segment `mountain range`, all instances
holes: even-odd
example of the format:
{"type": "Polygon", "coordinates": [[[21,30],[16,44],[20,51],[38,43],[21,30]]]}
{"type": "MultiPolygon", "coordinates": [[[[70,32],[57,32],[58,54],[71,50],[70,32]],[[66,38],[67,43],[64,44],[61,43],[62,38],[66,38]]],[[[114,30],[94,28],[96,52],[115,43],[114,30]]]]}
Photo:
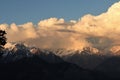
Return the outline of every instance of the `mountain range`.
{"type": "Polygon", "coordinates": [[[22,80],[51,80],[74,80],[72,79],[79,80],[103,80],[110,79],[108,80],[120,79],[119,75],[120,71],[120,67],[119,69],[120,63],[120,58],[118,54],[119,52],[119,50],[113,49],[111,50],[117,50],[113,52],[116,52],[114,53],[110,52],[109,55],[106,53],[102,52],[97,49],[89,47],[85,48],[81,51],[82,50],[76,50],[58,49],[42,49],[30,46],[25,45],[27,44],[21,43],[9,43],[9,47],[8,45],[2,52],[1,50],[0,63],[0,72],[1,78],[5,79],[22,80]],[[117,51],[117,55],[113,55],[116,53],[117,51]]]}

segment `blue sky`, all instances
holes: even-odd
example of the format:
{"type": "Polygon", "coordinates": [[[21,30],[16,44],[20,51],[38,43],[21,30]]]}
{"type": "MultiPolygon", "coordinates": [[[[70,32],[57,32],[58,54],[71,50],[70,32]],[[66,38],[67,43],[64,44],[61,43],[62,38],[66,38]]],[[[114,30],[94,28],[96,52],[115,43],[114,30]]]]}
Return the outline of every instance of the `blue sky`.
{"type": "Polygon", "coordinates": [[[51,18],[49,17],[63,18],[67,21],[72,20],[77,20],[86,14],[98,15],[104,12],[114,3],[120,1],[120,0],[0,0],[0,24],[4,23],[11,24],[11,23],[22,24],[28,22],[34,22],[32,23],[36,24],[41,20],[51,18]]]}

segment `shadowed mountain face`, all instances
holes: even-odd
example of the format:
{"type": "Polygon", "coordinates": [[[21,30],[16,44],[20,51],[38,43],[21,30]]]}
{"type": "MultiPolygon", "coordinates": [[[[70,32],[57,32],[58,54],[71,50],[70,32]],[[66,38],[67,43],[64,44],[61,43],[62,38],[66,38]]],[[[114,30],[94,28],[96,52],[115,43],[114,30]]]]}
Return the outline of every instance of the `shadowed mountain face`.
{"type": "Polygon", "coordinates": [[[81,67],[85,68],[86,69],[93,69],[100,64],[105,60],[109,57],[108,56],[104,56],[94,55],[96,54],[91,55],[81,54],[83,55],[79,54],[76,53],[71,56],[64,56],[63,59],[68,62],[74,63],[80,66],[81,67]]]}
{"type": "Polygon", "coordinates": [[[76,50],[72,50],[58,49],[54,50],[50,49],[41,49],[34,47],[28,47],[23,44],[16,44],[11,47],[1,52],[2,53],[0,57],[0,75],[1,79],[23,80],[105,80],[110,79],[108,80],[120,79],[119,75],[120,73],[120,64],[119,66],[120,58],[118,57],[117,57],[110,55],[104,55],[93,53],[97,51],[95,49],[93,52],[93,49],[87,48],[83,51],[76,50]]]}
{"type": "Polygon", "coordinates": [[[77,65],[65,62],[64,61],[59,63],[49,63],[44,60],[43,60],[37,56],[32,56],[34,57],[25,57],[13,62],[7,63],[1,63],[0,66],[0,73],[1,79],[7,80],[5,79],[14,80],[94,80],[109,79],[107,78],[102,74],[98,72],[95,72],[88,70],[83,69],[78,66],[77,65]]]}
{"type": "Polygon", "coordinates": [[[109,58],[103,62],[95,68],[97,71],[100,71],[104,73],[109,76],[111,76],[111,77],[120,79],[120,56],[116,56],[109,58]]]}

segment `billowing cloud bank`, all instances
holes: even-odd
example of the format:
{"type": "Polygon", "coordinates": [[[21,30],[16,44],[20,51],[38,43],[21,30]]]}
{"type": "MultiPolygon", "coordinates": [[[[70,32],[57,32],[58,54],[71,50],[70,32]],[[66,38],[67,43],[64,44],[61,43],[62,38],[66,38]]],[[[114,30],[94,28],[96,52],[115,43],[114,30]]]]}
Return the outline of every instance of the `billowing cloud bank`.
{"type": "Polygon", "coordinates": [[[31,45],[39,46],[41,48],[58,48],[77,49],[82,49],[83,47],[87,47],[91,46],[95,48],[97,48],[101,50],[106,50],[116,45],[119,46],[120,44],[120,12],[119,14],[120,8],[120,2],[113,4],[108,10],[108,11],[97,16],[94,16],[89,14],[84,16],[79,20],[78,21],[72,20],[68,22],[64,21],[64,19],[62,19],[52,18],[40,21],[39,23],[35,25],[31,22],[26,23],[21,25],[17,25],[14,23],[10,25],[6,24],[0,24],[0,28],[6,30],[8,34],[7,33],[8,42],[23,41],[24,41],[30,44],[31,45]]]}

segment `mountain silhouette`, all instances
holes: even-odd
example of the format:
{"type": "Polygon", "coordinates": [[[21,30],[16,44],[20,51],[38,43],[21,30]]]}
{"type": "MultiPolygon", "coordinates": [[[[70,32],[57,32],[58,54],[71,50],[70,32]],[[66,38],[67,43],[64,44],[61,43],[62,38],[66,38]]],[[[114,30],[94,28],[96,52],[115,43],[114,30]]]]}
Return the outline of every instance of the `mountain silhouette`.
{"type": "Polygon", "coordinates": [[[74,64],[73,64],[63,61],[59,63],[49,63],[39,57],[35,55],[31,57],[25,57],[20,59],[13,62],[5,63],[0,63],[0,75],[1,79],[8,80],[6,79],[13,80],[96,80],[107,79],[107,77],[102,74],[98,72],[95,72],[81,68],[78,66],[74,64]]]}
{"type": "Polygon", "coordinates": [[[119,79],[120,79],[120,75],[119,77],[120,71],[120,56],[114,56],[112,57],[111,57],[102,62],[102,63],[95,68],[96,70],[104,73],[108,76],[112,78],[119,79]]]}

